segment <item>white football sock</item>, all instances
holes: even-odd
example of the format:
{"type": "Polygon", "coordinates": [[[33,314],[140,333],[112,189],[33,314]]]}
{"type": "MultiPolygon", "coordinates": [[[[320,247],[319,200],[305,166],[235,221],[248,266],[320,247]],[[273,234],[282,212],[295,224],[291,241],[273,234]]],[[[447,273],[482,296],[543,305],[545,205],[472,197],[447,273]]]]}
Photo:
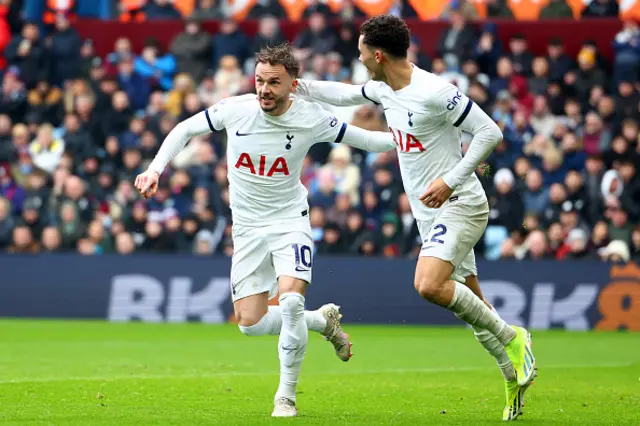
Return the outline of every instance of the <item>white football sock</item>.
{"type": "Polygon", "coordinates": [[[473,326],[475,338],[485,349],[488,353],[494,357],[506,381],[511,381],[516,380],[516,374],[513,366],[508,356],[504,347],[492,333],[487,330],[483,330],[474,326],[473,326]]]}
{"type": "Polygon", "coordinates": [[[452,300],[447,308],[456,314],[460,319],[481,330],[487,330],[496,337],[503,346],[507,345],[516,335],[516,331],[486,306],[484,302],[480,299],[464,284],[454,281],[455,286],[452,300]]]}
{"type": "Polygon", "coordinates": [[[282,324],[282,320],[280,311],[273,311],[270,305],[268,312],[256,324],[249,326],[245,326],[239,325],[239,328],[243,334],[250,336],[275,335],[279,334],[282,324]]]}
{"type": "MultiPolygon", "coordinates": [[[[279,335],[282,327],[282,318],[281,307],[277,305],[270,305],[267,314],[261,318],[259,322],[251,326],[239,326],[242,333],[248,336],[279,335]]],[[[308,329],[322,334],[326,328],[327,324],[326,320],[322,314],[318,311],[304,311],[304,315],[307,326],[308,329]]]]}
{"type": "Polygon", "coordinates": [[[282,326],[278,346],[281,370],[280,373],[280,383],[276,394],[276,398],[287,398],[295,402],[296,398],[296,388],[303,360],[305,355],[308,336],[308,331],[306,322],[304,316],[304,302],[305,298],[300,294],[291,292],[280,295],[279,301],[282,317],[282,326]]]}

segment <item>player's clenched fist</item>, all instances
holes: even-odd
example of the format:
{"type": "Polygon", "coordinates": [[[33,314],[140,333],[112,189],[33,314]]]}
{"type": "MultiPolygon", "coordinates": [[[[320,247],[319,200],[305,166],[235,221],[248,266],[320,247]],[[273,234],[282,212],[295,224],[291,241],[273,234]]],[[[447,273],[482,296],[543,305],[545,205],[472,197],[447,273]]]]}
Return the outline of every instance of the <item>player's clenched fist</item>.
{"type": "Polygon", "coordinates": [[[446,184],[442,178],[438,178],[430,184],[426,192],[419,198],[427,207],[432,208],[438,208],[442,206],[449,198],[454,191],[446,184]]]}
{"type": "Polygon", "coordinates": [[[143,196],[147,199],[151,198],[155,193],[158,187],[159,176],[158,172],[149,169],[136,177],[134,185],[139,192],[143,196]]]}

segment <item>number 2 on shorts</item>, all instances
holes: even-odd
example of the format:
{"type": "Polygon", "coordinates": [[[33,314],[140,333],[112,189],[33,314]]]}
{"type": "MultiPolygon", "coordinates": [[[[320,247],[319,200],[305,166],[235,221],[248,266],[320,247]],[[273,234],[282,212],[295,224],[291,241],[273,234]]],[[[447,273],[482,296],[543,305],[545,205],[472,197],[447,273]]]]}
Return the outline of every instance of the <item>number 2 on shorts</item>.
{"type": "Polygon", "coordinates": [[[292,249],[293,247],[295,257],[295,261],[297,268],[301,266],[301,265],[306,268],[311,268],[312,264],[312,258],[311,249],[309,246],[305,245],[292,244],[292,249]]]}
{"type": "Polygon", "coordinates": [[[431,239],[430,241],[435,243],[444,244],[443,240],[436,238],[446,234],[447,230],[446,226],[442,224],[438,224],[433,227],[432,230],[438,230],[439,228],[439,231],[433,234],[431,239]]]}

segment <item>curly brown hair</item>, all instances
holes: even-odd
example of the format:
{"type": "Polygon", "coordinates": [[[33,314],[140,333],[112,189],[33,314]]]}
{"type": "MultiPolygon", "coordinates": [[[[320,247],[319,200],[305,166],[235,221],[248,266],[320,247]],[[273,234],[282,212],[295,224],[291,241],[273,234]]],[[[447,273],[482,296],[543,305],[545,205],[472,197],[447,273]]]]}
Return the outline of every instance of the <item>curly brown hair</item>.
{"type": "Polygon", "coordinates": [[[256,64],[260,63],[274,65],[282,65],[290,76],[294,78],[297,78],[300,71],[300,64],[294,55],[292,46],[289,42],[271,46],[266,46],[260,49],[256,56],[256,64]]]}

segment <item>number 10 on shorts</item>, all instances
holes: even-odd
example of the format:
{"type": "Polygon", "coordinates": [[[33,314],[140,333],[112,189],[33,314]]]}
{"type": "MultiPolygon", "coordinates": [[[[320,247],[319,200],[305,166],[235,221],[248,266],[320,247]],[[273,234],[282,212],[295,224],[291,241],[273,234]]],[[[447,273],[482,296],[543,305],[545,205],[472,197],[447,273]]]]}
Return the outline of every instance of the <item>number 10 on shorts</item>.
{"type": "Polygon", "coordinates": [[[312,254],[311,249],[308,245],[291,244],[294,252],[296,267],[296,271],[300,272],[304,272],[309,271],[312,266],[312,254]]]}

